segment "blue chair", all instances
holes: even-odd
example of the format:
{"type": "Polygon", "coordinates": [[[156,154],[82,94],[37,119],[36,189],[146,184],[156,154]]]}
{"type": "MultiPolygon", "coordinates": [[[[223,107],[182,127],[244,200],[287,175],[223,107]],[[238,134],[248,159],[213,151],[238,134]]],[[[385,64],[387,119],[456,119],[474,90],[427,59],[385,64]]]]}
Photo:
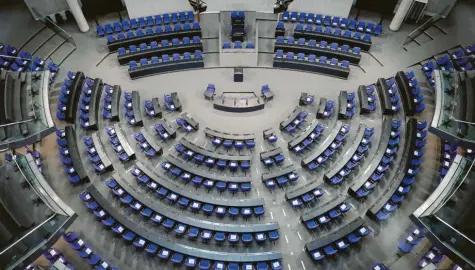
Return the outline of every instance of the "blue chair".
{"type": "Polygon", "coordinates": [[[99,25],[97,26],[96,27],[96,31],[99,36],[102,37],[105,35],[105,31],[103,27],[99,25]]]}
{"type": "Polygon", "coordinates": [[[374,28],[373,34],[377,36],[381,35],[381,34],[383,30],[383,26],[382,24],[378,24],[377,26],[376,24],[375,30],[374,28]]]}
{"type": "Polygon", "coordinates": [[[136,29],[138,28],[138,24],[136,19],[134,18],[135,19],[130,19],[130,28],[132,29],[136,29]]]}
{"type": "Polygon", "coordinates": [[[139,19],[138,17],[138,23],[140,28],[145,28],[147,25],[144,17],[140,17],[139,19]]]}
{"type": "Polygon", "coordinates": [[[229,42],[224,42],[223,45],[223,49],[231,49],[231,43],[229,42]]]}
{"type": "Polygon", "coordinates": [[[323,15],[319,14],[318,13],[315,17],[315,24],[320,25],[323,23],[323,15]]]}
{"type": "Polygon", "coordinates": [[[306,21],[307,14],[304,12],[300,12],[298,16],[298,21],[301,23],[305,23],[306,21]]]}
{"type": "Polygon", "coordinates": [[[298,13],[299,12],[291,12],[290,20],[293,22],[296,22],[297,21],[298,13]]]}

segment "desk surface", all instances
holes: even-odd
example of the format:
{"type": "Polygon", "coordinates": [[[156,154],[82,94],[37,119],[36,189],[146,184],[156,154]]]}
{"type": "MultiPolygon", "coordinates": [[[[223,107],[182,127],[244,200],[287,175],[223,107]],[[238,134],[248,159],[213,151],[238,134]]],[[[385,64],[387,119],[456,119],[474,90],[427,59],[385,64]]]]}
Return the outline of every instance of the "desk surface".
{"type": "Polygon", "coordinates": [[[356,136],[348,150],[346,151],[344,155],[340,157],[338,163],[333,165],[331,169],[325,173],[324,177],[325,179],[329,179],[335,175],[342,169],[344,168],[347,163],[351,160],[353,156],[356,152],[364,136],[364,132],[367,127],[366,125],[362,124],[360,124],[358,128],[356,136]]]}
{"type": "Polygon", "coordinates": [[[228,176],[217,174],[210,173],[209,171],[196,168],[192,167],[188,163],[184,163],[176,158],[170,155],[166,156],[166,160],[172,164],[173,166],[178,167],[186,171],[191,174],[199,176],[205,179],[220,181],[228,183],[248,183],[252,182],[252,178],[249,176],[244,176],[240,177],[236,176],[228,176]]]}
{"type": "Polygon", "coordinates": [[[120,143],[126,154],[130,157],[134,156],[134,154],[135,154],[128,141],[119,123],[117,123],[113,126],[117,137],[120,143]]]}
{"type": "Polygon", "coordinates": [[[201,155],[221,160],[240,161],[250,161],[252,157],[247,155],[243,156],[230,155],[224,154],[220,154],[213,152],[209,150],[196,145],[184,138],[183,138],[178,142],[181,144],[192,151],[196,153],[203,154],[201,155]]]}
{"type": "Polygon", "coordinates": [[[267,181],[265,180],[273,179],[295,172],[296,169],[294,165],[290,165],[278,171],[274,172],[263,173],[261,177],[262,181],[267,181]]]}
{"type": "Polygon", "coordinates": [[[302,160],[301,164],[304,166],[308,165],[310,163],[323,153],[333,142],[335,138],[336,138],[340,131],[343,126],[343,122],[339,121],[337,121],[331,132],[327,137],[310,156],[302,160]]]}
{"type": "Polygon", "coordinates": [[[280,123],[280,129],[283,129],[294,121],[299,114],[299,113],[303,111],[303,110],[300,106],[296,106],[294,110],[291,113],[285,120],[280,123]]]}
{"type": "Polygon", "coordinates": [[[228,133],[215,130],[214,130],[207,127],[204,130],[204,132],[207,136],[220,138],[225,140],[227,139],[236,141],[243,140],[241,141],[249,140],[253,140],[255,139],[255,135],[254,133],[248,134],[242,134],[228,133]]]}
{"type": "Polygon", "coordinates": [[[288,143],[288,148],[291,149],[300,144],[313,132],[319,123],[317,122],[319,121],[314,120],[314,121],[309,127],[297,137],[288,143]]]}
{"type": "Polygon", "coordinates": [[[66,139],[68,143],[68,149],[70,157],[71,157],[73,166],[82,181],[83,180],[88,179],[88,177],[83,165],[81,157],[79,153],[78,147],[76,139],[76,135],[75,131],[72,126],[66,126],[64,130],[65,130],[66,139]]]}
{"type": "Polygon", "coordinates": [[[283,154],[282,148],[278,147],[267,151],[265,151],[260,153],[260,158],[261,160],[265,160],[265,159],[273,157],[279,154],[283,154]]]}
{"type": "Polygon", "coordinates": [[[96,132],[91,135],[94,144],[94,148],[96,149],[97,154],[98,154],[101,161],[106,168],[107,168],[110,166],[112,166],[112,164],[109,159],[106,152],[105,151],[102,143],[99,137],[97,132],[96,132]]]}

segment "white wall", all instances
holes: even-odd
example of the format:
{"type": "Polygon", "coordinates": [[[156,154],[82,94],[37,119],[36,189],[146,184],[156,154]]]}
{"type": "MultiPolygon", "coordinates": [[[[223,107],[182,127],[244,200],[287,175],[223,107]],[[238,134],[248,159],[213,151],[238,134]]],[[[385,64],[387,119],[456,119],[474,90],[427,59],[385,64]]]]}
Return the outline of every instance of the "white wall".
{"type": "Polygon", "coordinates": [[[134,18],[152,15],[167,13],[192,10],[191,6],[187,0],[128,0],[124,0],[130,18],[134,18]]]}
{"type": "MultiPolygon", "coordinates": [[[[316,13],[327,15],[344,17],[348,17],[351,8],[353,4],[353,0],[295,0],[289,7],[288,11],[298,11],[316,13]]],[[[385,0],[378,0],[383,1],[385,0]]]]}

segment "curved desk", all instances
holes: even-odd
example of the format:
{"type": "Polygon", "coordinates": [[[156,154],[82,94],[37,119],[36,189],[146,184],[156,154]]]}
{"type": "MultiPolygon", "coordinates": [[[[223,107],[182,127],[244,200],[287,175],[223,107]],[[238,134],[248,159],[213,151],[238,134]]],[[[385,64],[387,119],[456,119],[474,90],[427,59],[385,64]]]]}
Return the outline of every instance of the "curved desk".
{"type": "Polygon", "coordinates": [[[356,136],[348,150],[346,151],[344,155],[340,157],[338,163],[333,165],[331,170],[327,171],[324,175],[324,180],[328,180],[330,179],[341,171],[352,158],[356,152],[362,141],[364,137],[365,130],[367,126],[363,124],[360,124],[358,128],[356,136]]]}
{"type": "Polygon", "coordinates": [[[311,155],[301,161],[302,166],[306,166],[321,155],[333,142],[335,138],[336,138],[340,131],[343,126],[343,122],[339,121],[337,121],[331,132],[323,142],[319,145],[317,149],[315,149],[311,155]]]}
{"type": "Polygon", "coordinates": [[[143,43],[149,43],[153,41],[161,42],[161,40],[170,40],[174,38],[178,38],[189,37],[190,39],[194,36],[198,36],[201,37],[201,29],[192,29],[188,30],[176,31],[169,32],[155,33],[152,35],[135,36],[134,38],[125,39],[121,40],[116,40],[113,42],[107,44],[110,52],[114,52],[118,50],[118,48],[122,47],[126,48],[131,45],[135,45],[143,43]]]}
{"type": "Polygon", "coordinates": [[[218,131],[207,127],[204,129],[204,133],[208,136],[213,138],[215,137],[220,138],[224,140],[243,141],[249,140],[253,140],[255,139],[255,135],[253,133],[249,134],[245,134],[229,133],[218,131]]]}
{"type": "Polygon", "coordinates": [[[354,64],[358,64],[361,59],[361,55],[349,52],[345,52],[337,50],[333,50],[329,48],[323,48],[315,46],[303,45],[294,44],[278,43],[276,41],[274,51],[275,52],[278,50],[282,50],[285,52],[303,53],[307,55],[312,54],[319,56],[325,56],[329,58],[336,58],[340,60],[346,60],[354,64]]]}
{"type": "Polygon", "coordinates": [[[203,51],[203,46],[201,42],[199,43],[181,44],[177,46],[172,46],[153,48],[149,48],[145,50],[139,50],[135,52],[131,53],[130,51],[125,54],[116,56],[120,65],[127,65],[131,61],[140,61],[140,59],[145,58],[149,59],[154,56],[160,56],[166,54],[172,55],[174,53],[194,52],[196,50],[203,51]]]}
{"type": "Polygon", "coordinates": [[[240,177],[226,176],[215,174],[213,174],[208,171],[198,169],[194,168],[187,163],[184,163],[178,159],[170,155],[169,154],[166,158],[167,161],[173,165],[173,166],[178,167],[187,172],[193,175],[196,175],[202,177],[203,179],[207,179],[224,182],[229,183],[251,183],[253,179],[249,176],[240,177]]]}
{"type": "Polygon", "coordinates": [[[219,154],[211,151],[202,147],[196,145],[184,138],[182,138],[178,143],[182,145],[188,149],[196,153],[198,153],[206,157],[209,157],[220,160],[237,161],[251,161],[251,156],[247,155],[242,155],[237,156],[235,155],[219,154]]]}
{"type": "Polygon", "coordinates": [[[281,130],[282,130],[287,126],[291,124],[303,110],[302,107],[298,106],[295,107],[295,108],[287,118],[279,124],[281,130]]]}

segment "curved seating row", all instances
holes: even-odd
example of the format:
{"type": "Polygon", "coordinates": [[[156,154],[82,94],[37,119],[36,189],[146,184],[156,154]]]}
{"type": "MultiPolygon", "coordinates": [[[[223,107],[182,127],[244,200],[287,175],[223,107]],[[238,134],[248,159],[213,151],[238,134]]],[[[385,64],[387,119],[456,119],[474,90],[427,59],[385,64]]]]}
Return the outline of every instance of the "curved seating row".
{"type": "Polygon", "coordinates": [[[255,147],[255,134],[238,134],[223,132],[211,129],[207,127],[203,130],[206,136],[212,138],[212,144],[218,147],[222,146],[227,149],[228,149],[234,146],[237,150],[242,150],[246,145],[246,148],[251,149],[255,147]]]}
{"type": "Polygon", "coordinates": [[[314,230],[320,226],[324,226],[331,221],[336,220],[350,210],[352,209],[349,203],[345,202],[347,199],[347,195],[341,195],[331,200],[320,206],[316,209],[312,209],[309,211],[301,215],[301,219],[309,230],[314,230]]]}
{"type": "Polygon", "coordinates": [[[180,128],[181,127],[185,132],[189,132],[196,131],[199,129],[199,123],[189,115],[185,112],[183,112],[182,111],[176,120],[176,122],[180,128]]]}
{"type": "Polygon", "coordinates": [[[388,188],[384,192],[384,194],[375,201],[368,210],[366,214],[378,221],[386,220],[398,207],[405,198],[405,194],[410,190],[410,186],[415,182],[419,170],[419,166],[422,162],[422,158],[424,153],[425,137],[427,133],[424,128],[418,128],[418,123],[414,117],[407,121],[404,151],[405,155],[403,157],[398,170],[396,174],[389,184],[388,188]]]}
{"type": "Polygon", "coordinates": [[[288,183],[288,182],[293,183],[297,181],[299,177],[299,176],[296,171],[296,169],[294,165],[290,165],[276,172],[273,172],[263,173],[261,177],[262,182],[271,190],[276,188],[276,186],[282,187],[288,183]]]}
{"type": "Polygon", "coordinates": [[[378,149],[368,167],[360,174],[356,177],[354,183],[348,188],[348,193],[358,199],[364,198],[372,192],[374,188],[384,176],[389,169],[394,157],[397,152],[400,140],[399,136],[401,132],[400,127],[402,120],[393,120],[389,117],[385,116],[383,120],[382,130],[378,149]]]}
{"type": "Polygon", "coordinates": [[[400,95],[399,97],[397,86],[394,79],[389,79],[387,80],[383,78],[379,78],[376,84],[376,90],[377,88],[378,95],[381,101],[381,108],[384,115],[389,115],[394,114],[400,110],[401,106],[400,95]]]}
{"type": "Polygon", "coordinates": [[[129,19],[125,19],[121,22],[118,21],[111,24],[97,25],[96,27],[96,31],[99,36],[103,36],[106,34],[118,33],[123,31],[127,31],[131,29],[135,29],[148,27],[152,27],[156,25],[160,26],[164,24],[166,25],[172,23],[179,23],[194,22],[194,16],[193,11],[183,11],[181,12],[175,12],[171,13],[159,14],[152,16],[142,17],[129,19]]]}
{"type": "Polygon", "coordinates": [[[135,167],[129,172],[136,178],[139,183],[147,186],[147,188],[153,191],[161,198],[166,198],[171,204],[178,203],[183,208],[189,208],[194,212],[199,212],[201,209],[205,215],[210,215],[214,212],[217,216],[222,217],[227,213],[231,217],[236,217],[240,214],[244,217],[250,217],[254,211],[254,215],[258,217],[264,214],[264,199],[250,199],[228,200],[219,199],[214,197],[206,196],[201,196],[196,194],[190,193],[183,195],[181,188],[160,177],[140,162],[136,162],[135,167]]]}
{"type": "Polygon", "coordinates": [[[88,154],[88,159],[91,161],[94,168],[97,173],[102,173],[108,170],[113,170],[113,167],[105,151],[101,141],[96,131],[90,136],[83,136],[82,140],[86,147],[86,150],[88,154]]]}
{"type": "Polygon", "coordinates": [[[62,87],[61,88],[61,93],[59,96],[58,109],[56,115],[59,120],[64,120],[70,123],[75,123],[76,119],[76,115],[78,110],[77,107],[78,107],[82,89],[84,85],[86,79],[84,73],[80,72],[73,73],[69,71],[68,74],[68,78],[65,79],[62,87]]]}
{"type": "Polygon", "coordinates": [[[285,197],[286,200],[289,201],[294,208],[301,208],[302,204],[309,205],[316,201],[326,193],[320,186],[322,185],[318,181],[314,181],[310,183],[298,188],[286,192],[285,197]]]}
{"type": "Polygon", "coordinates": [[[371,138],[374,132],[374,128],[369,128],[363,124],[360,124],[355,138],[349,148],[343,156],[339,158],[339,162],[337,164],[333,165],[331,169],[324,174],[324,179],[334,185],[340,184],[351,173],[358,169],[359,165],[361,165],[360,161],[363,159],[368,150],[371,143],[371,138]]]}
{"type": "Polygon", "coordinates": [[[122,91],[120,86],[116,85],[112,87],[106,84],[104,84],[104,90],[105,92],[102,113],[102,115],[104,119],[108,119],[112,121],[119,121],[119,110],[120,98],[122,91]]]}
{"type": "Polygon", "coordinates": [[[345,18],[341,18],[337,16],[333,16],[318,14],[302,12],[290,12],[286,11],[281,15],[281,20],[285,22],[294,22],[307,23],[335,27],[352,30],[352,31],[357,30],[357,31],[375,35],[377,36],[381,34],[383,29],[383,24],[376,24],[371,22],[367,22],[360,20],[345,18]]]}
{"type": "Polygon", "coordinates": [[[195,163],[200,164],[204,162],[208,167],[212,167],[216,164],[218,168],[223,169],[228,167],[232,170],[237,170],[238,166],[239,167],[244,170],[249,170],[251,163],[251,156],[247,155],[237,155],[219,154],[211,151],[202,147],[196,145],[189,141],[184,138],[182,138],[175,146],[176,151],[182,155],[186,159],[193,159],[195,163]]]}
{"type": "Polygon", "coordinates": [[[325,126],[321,124],[316,121],[314,121],[311,125],[307,127],[307,129],[298,136],[288,143],[288,148],[294,152],[298,154],[302,152],[304,150],[311,147],[311,146],[314,142],[318,141],[322,133],[325,129],[325,126]]]}
{"type": "Polygon", "coordinates": [[[130,92],[126,92],[124,93],[124,97],[125,117],[128,123],[133,126],[143,126],[142,113],[141,109],[140,108],[140,95],[138,91],[134,91],[130,92]]]}
{"type": "Polygon", "coordinates": [[[188,23],[180,24],[175,24],[172,29],[172,25],[161,26],[151,27],[144,29],[139,29],[135,31],[132,30],[127,32],[126,34],[120,33],[115,36],[111,35],[107,36],[107,43],[109,51],[113,52],[117,50],[121,47],[125,48],[131,45],[137,45],[143,43],[149,43],[153,41],[159,42],[164,39],[168,40],[175,38],[182,38],[187,37],[191,38],[195,36],[201,37],[201,28],[199,22],[195,22],[192,24],[188,23]]]}
{"type": "Polygon", "coordinates": [[[176,130],[175,130],[168,125],[165,119],[161,119],[163,120],[159,120],[153,127],[157,134],[165,141],[172,138],[176,138],[176,130]]]}
{"type": "Polygon", "coordinates": [[[442,148],[442,154],[440,158],[441,165],[440,174],[438,182],[440,183],[447,174],[449,169],[457,154],[457,146],[453,145],[446,141],[442,140],[442,144],[441,142],[442,148]]]}
{"type": "Polygon", "coordinates": [[[367,34],[362,35],[361,33],[356,32],[352,32],[348,30],[344,31],[344,32],[340,29],[334,29],[330,27],[322,28],[321,26],[317,26],[313,29],[313,25],[309,24],[305,25],[301,24],[297,24],[294,30],[294,37],[298,39],[300,38],[311,39],[315,39],[316,41],[325,40],[330,43],[347,44],[352,47],[358,47],[365,51],[369,51],[372,44],[371,35],[367,34]]]}
{"type": "Polygon", "coordinates": [[[134,210],[140,213],[143,217],[148,218],[158,226],[161,225],[169,231],[174,231],[178,237],[187,234],[190,239],[196,239],[199,234],[204,242],[213,239],[218,243],[224,242],[227,237],[230,244],[237,244],[240,238],[247,244],[251,244],[254,237],[258,243],[264,243],[268,236],[271,241],[279,240],[279,236],[278,232],[279,226],[276,222],[270,223],[246,225],[229,224],[205,221],[185,216],[181,214],[167,209],[151,200],[145,198],[126,183],[118,174],[114,174],[112,179],[107,180],[105,183],[111,190],[115,197],[119,199],[122,204],[127,204],[134,210]],[[236,236],[232,237],[233,233],[236,236]]]}
{"type": "Polygon", "coordinates": [[[139,132],[134,133],[134,137],[140,147],[148,158],[152,158],[163,154],[163,149],[157,144],[152,136],[148,133],[146,129],[142,127],[139,132]]]}
{"type": "Polygon", "coordinates": [[[63,239],[68,243],[71,248],[75,250],[81,258],[85,259],[88,264],[98,270],[118,270],[118,268],[113,266],[109,263],[101,256],[93,251],[79,236],[76,232],[69,232],[63,235],[63,239]]]}
{"type": "Polygon", "coordinates": [[[354,115],[356,111],[356,99],[355,101],[356,93],[354,92],[340,91],[338,102],[339,110],[338,115],[338,119],[351,119],[354,115]]]}
{"type": "Polygon", "coordinates": [[[426,107],[423,103],[423,95],[420,91],[420,87],[418,85],[418,81],[414,78],[416,74],[412,71],[407,73],[400,71],[396,73],[395,79],[396,83],[399,90],[399,94],[401,95],[402,103],[406,116],[412,116],[416,113],[422,112],[423,108],[416,108],[419,107],[426,107]]]}
{"type": "Polygon", "coordinates": [[[338,59],[334,58],[328,61],[326,56],[320,56],[317,62],[316,55],[311,54],[306,57],[304,53],[299,53],[296,57],[293,52],[287,52],[284,56],[284,51],[280,50],[277,50],[275,56],[274,55],[273,67],[300,70],[317,73],[333,76],[339,78],[348,78],[350,70],[348,61],[344,60],[340,63],[338,63],[338,59]]]}
{"type": "Polygon", "coordinates": [[[294,37],[288,37],[278,36],[275,43],[274,51],[281,50],[288,52],[299,53],[303,53],[307,55],[313,54],[323,56],[330,58],[336,58],[342,60],[346,60],[353,64],[358,64],[361,59],[361,49],[358,47],[354,47],[350,49],[349,45],[345,44],[340,47],[336,42],[329,44],[325,40],[321,40],[318,44],[315,39],[313,39],[306,41],[305,38],[299,38],[296,44],[294,37]]]}
{"type": "Polygon", "coordinates": [[[304,111],[300,106],[296,106],[295,108],[287,118],[279,124],[280,130],[284,130],[290,133],[296,132],[295,131],[295,129],[299,127],[308,115],[308,112],[304,111]]]}
{"type": "Polygon", "coordinates": [[[319,238],[319,239],[305,244],[305,249],[309,254],[313,260],[318,261],[322,260],[327,256],[332,256],[338,253],[338,252],[346,249],[352,244],[358,243],[361,239],[371,233],[371,230],[366,226],[364,221],[361,217],[357,217],[341,229],[329,234],[319,238]]]}
{"type": "Polygon", "coordinates": [[[99,114],[99,105],[101,93],[104,85],[101,79],[97,78],[93,80],[89,78],[86,78],[82,89],[80,109],[80,124],[83,129],[88,130],[97,130],[97,126],[99,114]]]}
{"type": "Polygon", "coordinates": [[[129,62],[129,74],[132,79],[148,76],[161,73],[171,72],[179,70],[191,69],[204,67],[204,63],[203,59],[202,52],[198,50],[195,50],[193,56],[188,52],[183,53],[183,56],[177,53],[173,54],[172,59],[166,54],[159,58],[156,56],[154,56],[149,60],[145,58],[140,59],[140,66],[134,61],[129,62]]]}
{"type": "Polygon", "coordinates": [[[67,177],[71,183],[76,184],[80,183],[82,181],[88,181],[89,179],[85,170],[83,166],[76,139],[76,134],[72,126],[66,126],[64,130],[56,130],[57,139],[57,143],[59,147],[58,151],[61,155],[60,161],[63,164],[64,170],[67,174],[67,177]]]}
{"type": "Polygon", "coordinates": [[[265,270],[269,269],[278,270],[284,269],[281,264],[282,254],[278,252],[242,253],[233,253],[209,251],[178,244],[172,243],[137,225],[124,216],[111,205],[97,190],[93,184],[87,188],[93,202],[86,203],[86,205],[94,204],[98,205],[94,213],[103,221],[112,218],[116,221],[113,224],[104,226],[111,228],[113,232],[129,243],[133,243],[139,250],[143,249],[148,253],[164,260],[169,260],[173,263],[193,268],[199,265],[201,269],[210,269],[212,264],[215,269],[231,269],[235,270],[241,267],[251,269],[265,270]]]}
{"type": "Polygon", "coordinates": [[[375,85],[363,86],[365,85],[360,85],[357,92],[358,94],[360,105],[361,111],[360,109],[360,114],[367,114],[375,111],[377,107],[376,102],[377,98],[375,94],[374,93],[375,89],[375,85]]]}
{"type": "Polygon", "coordinates": [[[313,151],[311,155],[301,161],[302,166],[312,171],[316,170],[319,166],[323,167],[327,160],[333,156],[336,151],[340,148],[348,133],[351,127],[348,125],[344,124],[339,120],[335,125],[328,137],[321,143],[317,149],[313,151]]]}
{"type": "Polygon", "coordinates": [[[138,46],[138,51],[136,45],[131,45],[127,48],[118,48],[118,55],[117,57],[120,65],[125,65],[132,61],[139,61],[143,58],[150,58],[154,56],[159,55],[178,53],[183,53],[198,50],[203,51],[203,46],[199,36],[195,36],[191,39],[188,37],[184,37],[181,41],[177,38],[173,38],[170,45],[168,40],[165,39],[161,40],[160,44],[155,41],[150,42],[150,44],[142,43],[138,46]]]}
{"type": "Polygon", "coordinates": [[[186,183],[192,182],[197,187],[203,186],[207,189],[211,189],[214,187],[221,192],[225,191],[227,189],[231,192],[239,192],[237,191],[247,192],[251,190],[251,185],[252,179],[248,176],[243,177],[227,176],[217,174],[213,174],[207,171],[201,170],[191,166],[187,163],[184,163],[173,156],[169,155],[164,162],[161,163],[161,167],[164,169],[174,177],[179,178],[186,183]]]}
{"type": "Polygon", "coordinates": [[[260,159],[263,164],[267,167],[269,167],[275,164],[280,164],[284,162],[285,161],[285,157],[281,148],[279,147],[278,147],[273,149],[266,151],[260,153],[260,159]]]}
{"type": "Polygon", "coordinates": [[[105,130],[109,137],[108,140],[110,143],[112,148],[115,152],[121,162],[126,162],[132,159],[135,159],[135,154],[128,141],[119,124],[117,122],[113,127],[109,127],[105,128],[105,130]]]}

